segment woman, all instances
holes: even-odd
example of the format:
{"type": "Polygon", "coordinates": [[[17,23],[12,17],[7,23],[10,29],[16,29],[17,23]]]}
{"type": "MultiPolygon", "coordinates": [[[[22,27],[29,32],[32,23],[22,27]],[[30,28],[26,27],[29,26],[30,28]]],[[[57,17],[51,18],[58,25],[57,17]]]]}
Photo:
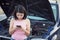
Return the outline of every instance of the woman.
{"type": "Polygon", "coordinates": [[[25,17],[27,17],[25,8],[21,5],[18,5],[17,7],[16,5],[13,16],[15,18],[11,19],[10,24],[9,31],[9,35],[10,34],[12,39],[10,40],[23,40],[27,38],[27,37],[30,33],[30,20],[25,17]]]}

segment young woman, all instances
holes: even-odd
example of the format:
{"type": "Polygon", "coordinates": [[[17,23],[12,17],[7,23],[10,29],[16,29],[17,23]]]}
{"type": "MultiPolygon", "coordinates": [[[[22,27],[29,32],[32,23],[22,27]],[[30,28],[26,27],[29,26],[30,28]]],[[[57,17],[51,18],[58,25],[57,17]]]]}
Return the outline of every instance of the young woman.
{"type": "Polygon", "coordinates": [[[10,34],[12,39],[10,40],[23,40],[27,38],[27,37],[30,33],[30,20],[25,17],[27,17],[25,8],[21,5],[17,5],[15,8],[13,16],[15,18],[11,19],[10,24],[9,31],[9,35],[10,34]]]}

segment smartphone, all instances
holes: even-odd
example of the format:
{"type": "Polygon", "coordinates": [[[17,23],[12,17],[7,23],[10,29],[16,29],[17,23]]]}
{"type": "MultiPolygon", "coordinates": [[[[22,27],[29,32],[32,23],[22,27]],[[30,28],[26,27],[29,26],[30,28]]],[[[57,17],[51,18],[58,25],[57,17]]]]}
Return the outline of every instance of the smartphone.
{"type": "Polygon", "coordinates": [[[16,26],[21,28],[21,26],[19,25],[16,26]]]}

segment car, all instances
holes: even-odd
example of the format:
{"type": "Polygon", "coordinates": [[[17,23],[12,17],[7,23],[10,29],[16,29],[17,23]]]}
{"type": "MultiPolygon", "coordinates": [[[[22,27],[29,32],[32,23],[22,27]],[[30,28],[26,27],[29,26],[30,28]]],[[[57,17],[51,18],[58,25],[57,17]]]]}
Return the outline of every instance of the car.
{"type": "MultiPolygon", "coordinates": [[[[40,39],[46,39],[46,40],[52,39],[52,37],[51,37],[56,31],[54,33],[51,32],[54,30],[55,27],[58,26],[58,24],[59,22],[58,21],[59,21],[59,9],[58,9],[58,4],[55,3],[49,3],[48,0],[38,0],[38,1],[37,0],[27,0],[27,4],[25,3],[25,1],[21,1],[22,4],[24,2],[25,5],[25,8],[26,8],[27,12],[28,13],[27,18],[29,18],[31,22],[31,33],[30,36],[28,37],[28,40],[34,40],[36,38],[36,40],[38,40],[40,38],[40,39]],[[51,33],[52,33],[52,34],[51,33]],[[51,34],[51,35],[50,34],[51,34]]],[[[5,16],[3,17],[3,18],[1,18],[2,20],[0,21],[0,27],[1,27],[1,30],[0,31],[1,33],[0,33],[0,38],[10,39],[10,35],[9,35],[8,30],[10,30],[8,29],[9,28],[9,23],[10,23],[11,18],[15,18],[11,15],[12,14],[12,12],[14,9],[12,9],[17,5],[15,5],[17,3],[18,4],[18,3],[20,4],[19,1],[14,1],[14,4],[11,4],[11,5],[14,5],[12,7],[10,5],[2,5],[2,3],[3,1],[1,2],[1,6],[0,6],[2,10],[4,11],[4,14],[5,16]],[[11,7],[10,11],[7,10],[11,7]],[[9,15],[8,13],[10,13],[9,15]],[[5,19],[4,17],[6,17],[5,19]],[[11,11],[11,10],[13,10],[11,11]],[[8,9],[7,9],[8,8],[8,9]],[[3,19],[4,18],[4,19],[3,19]],[[3,30],[2,30],[3,29],[3,30]]],[[[11,2],[11,1],[10,1],[11,2]]],[[[13,2],[13,1],[12,1],[13,2]]],[[[1,15],[1,14],[0,14],[1,15]]],[[[2,17],[2,16],[1,16],[2,17]]]]}
{"type": "MultiPolygon", "coordinates": [[[[58,4],[55,3],[51,3],[52,11],[53,11],[54,20],[53,21],[55,20],[55,22],[53,22],[43,17],[40,16],[36,16],[34,15],[34,16],[29,16],[30,19],[31,19],[31,23],[32,23],[32,33],[30,38],[30,40],[36,39],[35,38],[39,40],[40,37],[42,40],[45,39],[46,40],[48,39],[48,40],[52,40],[54,33],[57,33],[57,30],[54,28],[57,27],[59,22],[58,20],[59,20],[59,9],[58,9],[58,4]],[[53,34],[52,31],[54,31],[53,34]],[[46,38],[48,38],[46,39],[46,38]],[[51,34],[51,35],[50,35],[51,34]]],[[[51,17],[51,16],[47,16],[47,17],[51,17]]],[[[47,15],[49,15],[47,14],[47,15]]],[[[36,11],[35,12],[36,12],[36,11]]],[[[37,12],[38,13],[38,12],[37,12]]],[[[36,14],[37,15],[37,14],[36,14]]],[[[45,14],[46,15],[46,14],[45,14]]]]}

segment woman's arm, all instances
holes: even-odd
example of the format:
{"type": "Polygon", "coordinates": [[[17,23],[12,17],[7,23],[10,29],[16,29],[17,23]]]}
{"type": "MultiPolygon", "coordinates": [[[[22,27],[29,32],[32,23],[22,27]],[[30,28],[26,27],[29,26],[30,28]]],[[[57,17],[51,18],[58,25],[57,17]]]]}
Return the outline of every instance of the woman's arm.
{"type": "Polygon", "coordinates": [[[26,32],[25,33],[28,37],[30,34],[30,20],[28,19],[26,19],[27,24],[26,28],[27,27],[25,31],[22,27],[22,29],[26,32]]]}
{"type": "Polygon", "coordinates": [[[13,28],[14,20],[15,19],[11,19],[10,24],[9,30],[9,34],[12,35],[14,32],[16,28],[13,28]]]}

